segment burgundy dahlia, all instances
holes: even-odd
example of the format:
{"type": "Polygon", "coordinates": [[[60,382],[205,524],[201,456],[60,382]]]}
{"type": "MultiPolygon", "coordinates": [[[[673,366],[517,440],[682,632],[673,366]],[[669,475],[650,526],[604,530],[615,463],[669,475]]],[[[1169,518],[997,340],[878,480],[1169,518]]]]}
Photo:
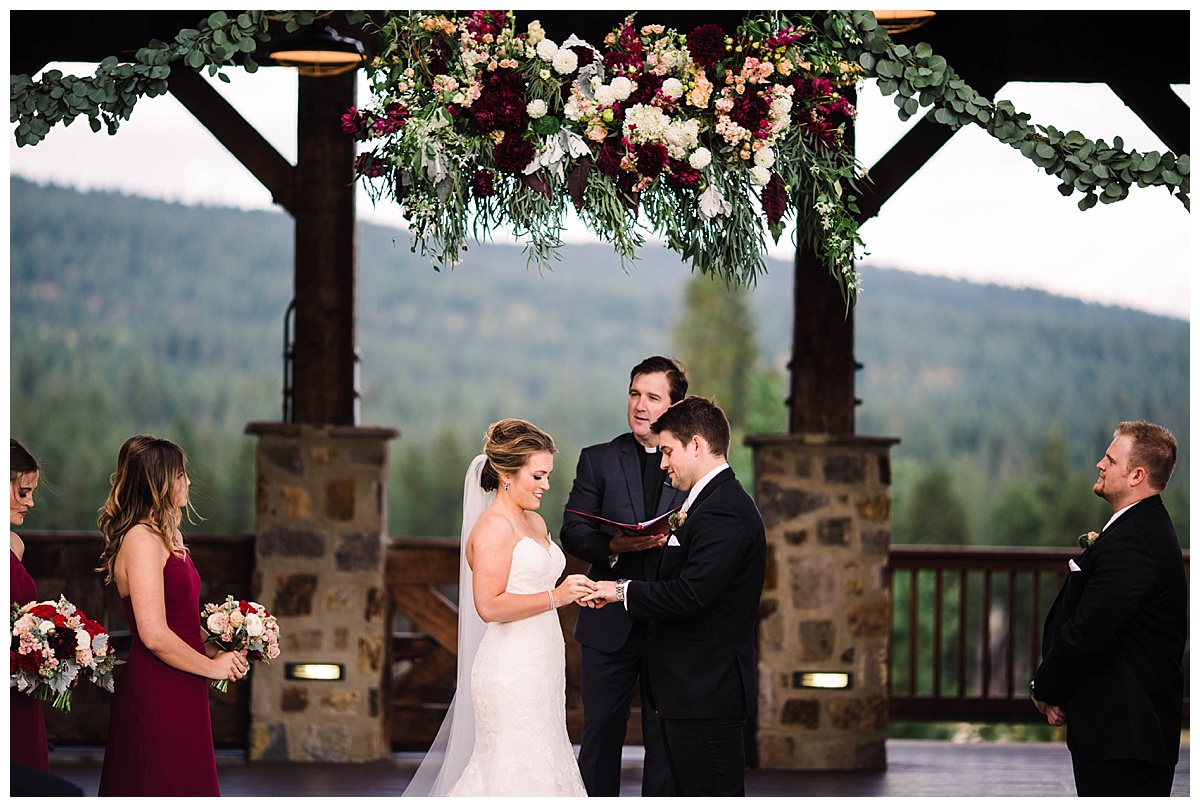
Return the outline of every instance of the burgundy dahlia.
{"type": "Polygon", "coordinates": [[[493,148],[493,155],[498,169],[504,171],[515,174],[521,173],[534,157],[535,147],[517,134],[509,134],[493,148]]]}
{"type": "Polygon", "coordinates": [[[596,160],[596,168],[605,176],[615,179],[621,174],[622,149],[612,138],[604,141],[596,160]]]}
{"type": "Polygon", "coordinates": [[[369,129],[371,121],[371,117],[354,107],[350,107],[341,117],[341,126],[343,133],[351,135],[358,135],[369,129]]]}
{"type": "Polygon", "coordinates": [[[687,36],[687,47],[693,61],[698,65],[705,68],[713,66],[726,55],[725,32],[720,26],[713,24],[705,24],[697,27],[687,36]]]}
{"type": "Polygon", "coordinates": [[[480,40],[487,34],[497,35],[503,30],[506,19],[506,12],[502,10],[498,11],[477,10],[471,12],[464,24],[475,40],[480,40]]]}
{"type": "Polygon", "coordinates": [[[698,187],[701,177],[700,172],[693,168],[687,163],[683,161],[672,159],[669,164],[669,170],[665,178],[670,186],[683,189],[698,187]]]}
{"type": "Polygon", "coordinates": [[[484,198],[495,194],[494,179],[492,172],[482,169],[476,171],[471,180],[470,185],[472,193],[476,198],[484,198]]]}
{"type": "Polygon", "coordinates": [[[771,106],[765,97],[756,92],[749,92],[736,100],[730,114],[730,118],[740,126],[752,132],[765,128],[771,106]]]}
{"type": "Polygon", "coordinates": [[[637,146],[634,151],[634,156],[638,173],[645,177],[657,177],[667,165],[668,153],[666,146],[660,143],[645,143],[637,146]]]}
{"type": "Polygon", "coordinates": [[[382,176],[386,171],[386,166],[381,162],[377,162],[375,152],[365,152],[360,154],[356,158],[354,168],[356,174],[360,176],[373,177],[371,178],[382,176]]]}

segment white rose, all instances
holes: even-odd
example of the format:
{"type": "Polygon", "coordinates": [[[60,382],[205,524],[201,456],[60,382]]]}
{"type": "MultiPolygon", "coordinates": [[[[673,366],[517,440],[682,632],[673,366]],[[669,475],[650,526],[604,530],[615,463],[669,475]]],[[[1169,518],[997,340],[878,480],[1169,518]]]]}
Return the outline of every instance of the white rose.
{"type": "Polygon", "coordinates": [[[224,629],[226,620],[221,612],[215,612],[207,618],[207,626],[210,632],[220,634],[224,629]]]}
{"type": "Polygon", "coordinates": [[[770,181],[771,173],[769,169],[762,166],[756,165],[749,170],[750,178],[755,185],[764,186],[770,181]]]}
{"type": "Polygon", "coordinates": [[[764,147],[755,152],[754,157],[754,161],[755,165],[768,169],[774,165],[775,157],[772,149],[768,147],[764,147]]]}
{"type": "Polygon", "coordinates": [[[552,65],[558,73],[564,75],[572,73],[578,68],[578,57],[573,50],[566,49],[559,49],[555,54],[552,61],[552,65]]]}
{"type": "Polygon", "coordinates": [[[695,150],[690,156],[688,161],[690,166],[696,170],[702,170],[710,164],[712,157],[711,152],[706,148],[702,147],[695,150]]]}
{"type": "Polygon", "coordinates": [[[552,61],[559,50],[555,42],[548,39],[543,39],[537,43],[536,50],[539,57],[546,61],[552,61]]]}
{"type": "Polygon", "coordinates": [[[634,85],[632,81],[625,77],[617,77],[612,80],[610,86],[614,95],[617,100],[622,101],[626,100],[634,90],[634,85]]]}
{"type": "Polygon", "coordinates": [[[544,100],[536,99],[527,104],[527,113],[531,119],[535,120],[544,116],[547,112],[547,106],[544,100]]]}
{"type": "Polygon", "coordinates": [[[675,78],[668,78],[663,83],[661,88],[663,95],[673,100],[681,97],[685,91],[682,82],[675,78]]]}
{"type": "Polygon", "coordinates": [[[257,637],[261,635],[263,631],[263,624],[261,618],[256,614],[250,614],[246,616],[244,624],[248,637],[257,637]]]}

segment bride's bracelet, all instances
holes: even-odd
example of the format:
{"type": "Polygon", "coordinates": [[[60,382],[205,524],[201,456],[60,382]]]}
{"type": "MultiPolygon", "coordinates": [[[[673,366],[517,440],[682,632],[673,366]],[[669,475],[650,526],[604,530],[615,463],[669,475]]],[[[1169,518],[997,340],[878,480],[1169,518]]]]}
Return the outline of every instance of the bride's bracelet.
{"type": "Polygon", "coordinates": [[[552,612],[556,610],[557,606],[554,595],[553,591],[552,589],[547,591],[548,597],[549,595],[550,611],[552,612]]]}

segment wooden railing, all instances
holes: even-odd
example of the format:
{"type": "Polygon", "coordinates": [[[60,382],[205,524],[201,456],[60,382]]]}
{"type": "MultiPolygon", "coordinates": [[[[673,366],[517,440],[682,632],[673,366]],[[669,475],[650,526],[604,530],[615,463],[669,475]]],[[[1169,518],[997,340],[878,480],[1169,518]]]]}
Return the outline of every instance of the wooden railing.
{"type": "MultiPolygon", "coordinates": [[[[890,712],[892,719],[1025,722],[1043,719],[1029,704],[1028,686],[1041,656],[1041,630],[1045,615],[1067,573],[1068,561],[1080,554],[1074,549],[937,546],[892,546],[889,555],[893,603],[892,646],[890,656],[890,712]]],[[[1190,571],[1189,552],[1184,552],[1185,569],[1190,571]]],[[[1185,697],[1185,716],[1190,705],[1185,697]]]]}
{"type": "MultiPolygon", "coordinates": [[[[103,544],[98,532],[21,532],[26,545],[23,563],[37,584],[40,600],[57,599],[61,594],[109,630],[120,658],[127,654],[130,641],[129,629],[114,585],[104,586],[103,575],[95,571],[103,544]]],[[[227,594],[250,597],[254,564],[254,535],[189,534],[186,539],[193,559],[202,576],[201,602],[223,601],[227,594]]],[[[52,744],[88,747],[105,745],[111,695],[89,684],[73,690],[71,711],[67,714],[51,708],[44,709],[48,738],[52,744]]],[[[246,748],[249,726],[249,687],[237,686],[225,693],[209,692],[215,744],[219,748],[246,748]]]]}
{"type": "MultiPolygon", "coordinates": [[[[892,546],[889,557],[893,602],[892,651],[890,655],[890,713],[893,720],[1034,721],[1042,719],[1028,704],[1027,685],[1040,655],[1041,624],[1075,550],[1067,549],[892,546]]],[[[388,714],[393,750],[425,750],[436,733],[453,691],[456,670],[458,550],[457,539],[407,538],[388,541],[385,573],[392,614],[388,714]]],[[[85,532],[26,533],[25,562],[44,600],[67,594],[77,606],[109,628],[122,652],[128,647],[128,627],[113,586],[104,586],[101,575],[93,571],[100,553],[100,536],[85,532]]],[[[201,599],[223,598],[226,593],[252,592],[253,535],[188,535],[188,543],[204,581],[201,599]]],[[[53,744],[101,747],[105,740],[110,696],[91,686],[77,689],[70,715],[46,709],[48,735],[53,744]]],[[[211,693],[214,740],[219,747],[244,749],[249,731],[249,688],[231,686],[229,694],[211,693]]],[[[576,614],[574,605],[559,610],[567,650],[567,714],[569,735],[577,743],[582,729],[578,643],[570,636],[576,614]]],[[[640,744],[640,717],[635,706],[626,739],[629,744],[640,744]]],[[[568,557],[568,573],[586,571],[584,563],[568,557]]]]}

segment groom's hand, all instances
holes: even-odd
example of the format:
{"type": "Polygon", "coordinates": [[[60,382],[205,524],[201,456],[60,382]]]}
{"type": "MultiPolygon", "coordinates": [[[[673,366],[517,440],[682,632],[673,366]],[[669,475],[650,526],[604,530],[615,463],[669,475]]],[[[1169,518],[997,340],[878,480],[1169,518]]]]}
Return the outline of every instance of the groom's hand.
{"type": "Polygon", "coordinates": [[[595,581],[595,590],[576,601],[580,606],[592,608],[600,608],[611,602],[617,602],[616,585],[615,581],[605,580],[595,581]]]}
{"type": "Polygon", "coordinates": [[[617,529],[610,540],[609,545],[610,554],[617,554],[627,552],[634,552],[659,547],[666,543],[668,536],[668,532],[656,533],[645,532],[627,533],[621,529],[617,529]]]}

